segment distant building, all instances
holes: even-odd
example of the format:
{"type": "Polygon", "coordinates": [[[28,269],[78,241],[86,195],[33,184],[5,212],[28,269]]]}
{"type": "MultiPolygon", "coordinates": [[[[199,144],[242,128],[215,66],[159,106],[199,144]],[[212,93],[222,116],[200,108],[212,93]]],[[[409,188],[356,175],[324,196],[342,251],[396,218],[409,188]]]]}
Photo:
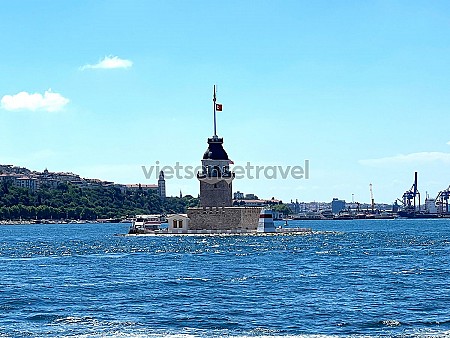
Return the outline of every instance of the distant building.
{"type": "Polygon", "coordinates": [[[59,182],[56,178],[56,175],[52,173],[49,173],[48,169],[46,168],[43,173],[37,173],[36,175],[39,180],[40,187],[47,186],[50,188],[57,188],[59,182]]]}
{"type": "MultiPolygon", "coordinates": [[[[165,183],[164,172],[161,170],[159,174],[158,184],[158,188],[157,193],[158,191],[158,195],[163,201],[166,197],[166,190],[165,183]]],[[[181,192],[180,190],[180,194],[181,196],[181,192]]]]}
{"type": "Polygon", "coordinates": [[[304,203],[300,204],[296,198],[296,200],[294,203],[291,199],[291,202],[287,204],[289,208],[292,212],[292,213],[297,214],[303,211],[304,211],[305,208],[304,203]]]}
{"type": "Polygon", "coordinates": [[[11,165],[0,165],[0,182],[10,182],[12,185],[30,189],[31,191],[35,191],[44,187],[55,189],[62,183],[71,184],[79,188],[85,189],[103,187],[114,187],[119,188],[122,192],[139,190],[140,189],[144,191],[154,190],[156,192],[161,196],[165,197],[165,186],[164,177],[160,177],[161,183],[159,180],[158,185],[152,184],[130,184],[126,185],[120,184],[116,184],[110,181],[104,181],[99,179],[83,178],[76,174],[69,172],[50,172],[46,167],[43,172],[31,171],[29,169],[11,165]]]}
{"type": "Polygon", "coordinates": [[[77,181],[81,180],[80,176],[69,172],[67,173],[59,172],[61,173],[55,173],[56,179],[61,182],[68,182],[77,181]]]}
{"type": "Polygon", "coordinates": [[[14,174],[0,174],[0,182],[7,182],[14,181],[16,179],[16,175],[14,174]]]}
{"type": "Polygon", "coordinates": [[[244,193],[243,193],[239,191],[235,192],[234,191],[233,198],[235,200],[239,200],[244,199],[244,193]]]}
{"type": "Polygon", "coordinates": [[[25,176],[23,176],[16,179],[15,178],[14,185],[19,187],[26,188],[34,192],[35,191],[38,189],[39,189],[39,181],[38,179],[25,176]]]}
{"type": "Polygon", "coordinates": [[[238,200],[234,201],[234,205],[238,206],[257,207],[262,207],[268,204],[267,201],[263,200],[255,199],[244,199],[242,200],[238,200]]]}
{"type": "Polygon", "coordinates": [[[333,198],[332,203],[331,201],[331,206],[332,212],[333,214],[337,214],[341,211],[345,209],[345,200],[340,200],[337,198],[333,198]]]}

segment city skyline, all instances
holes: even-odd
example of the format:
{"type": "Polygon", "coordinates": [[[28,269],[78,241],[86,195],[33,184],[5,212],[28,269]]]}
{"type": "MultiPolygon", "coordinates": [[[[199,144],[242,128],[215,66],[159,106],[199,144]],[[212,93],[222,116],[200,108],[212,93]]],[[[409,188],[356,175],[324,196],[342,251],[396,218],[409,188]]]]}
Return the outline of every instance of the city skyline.
{"type": "MultiPolygon", "coordinates": [[[[255,4],[236,1],[211,5],[201,1],[165,3],[137,1],[56,3],[48,1],[25,3],[19,2],[4,3],[0,19],[5,50],[0,56],[0,71],[4,80],[0,85],[0,162],[42,171],[46,168],[124,184],[136,183],[149,184],[142,169],[158,162],[163,166],[183,165],[197,167],[213,133],[212,106],[212,86],[218,85],[217,100],[224,110],[217,113],[217,130],[235,167],[245,165],[286,167],[301,166],[309,160],[309,179],[242,179],[233,183],[233,190],[253,193],[262,198],[274,197],[282,200],[329,201],[335,198],[370,202],[369,184],[372,184],[376,202],[392,202],[412,185],[415,171],[419,171],[419,191],[432,197],[450,185],[449,82],[450,3],[442,1],[427,3],[416,1],[381,1],[345,3],[290,1],[279,3],[265,1],[255,4]]],[[[194,178],[167,180],[167,195],[177,196],[180,192],[198,196],[199,182],[194,178]]]]}

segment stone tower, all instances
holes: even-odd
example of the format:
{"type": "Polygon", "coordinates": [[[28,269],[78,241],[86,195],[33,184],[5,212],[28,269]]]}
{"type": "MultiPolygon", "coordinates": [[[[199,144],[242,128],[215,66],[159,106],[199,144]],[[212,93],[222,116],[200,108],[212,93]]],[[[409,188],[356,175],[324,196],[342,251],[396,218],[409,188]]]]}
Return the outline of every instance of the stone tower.
{"type": "Polygon", "coordinates": [[[222,111],[222,104],[216,104],[216,96],[215,85],[214,87],[213,105],[214,107],[214,136],[208,139],[208,147],[203,156],[202,163],[202,170],[196,175],[200,182],[200,205],[203,207],[227,207],[232,206],[232,181],[234,177],[234,173],[231,172],[229,166],[231,162],[226,152],[223,147],[223,138],[218,138],[216,130],[216,108],[222,111]]]}
{"type": "Polygon", "coordinates": [[[197,176],[200,182],[200,205],[203,207],[213,207],[232,206],[232,181],[234,177],[234,173],[231,172],[229,167],[230,161],[226,152],[223,148],[223,139],[216,136],[208,139],[208,147],[203,156],[202,163],[202,171],[197,176]]]}
{"type": "Polygon", "coordinates": [[[158,195],[163,201],[166,197],[166,189],[165,185],[164,172],[162,171],[161,170],[159,174],[158,185],[158,195]]]}

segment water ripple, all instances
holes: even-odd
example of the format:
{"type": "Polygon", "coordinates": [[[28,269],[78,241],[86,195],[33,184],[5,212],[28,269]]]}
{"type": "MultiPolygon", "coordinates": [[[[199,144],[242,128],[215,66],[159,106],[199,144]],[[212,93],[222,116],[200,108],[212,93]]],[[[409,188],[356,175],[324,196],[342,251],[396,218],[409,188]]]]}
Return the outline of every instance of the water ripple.
{"type": "Polygon", "coordinates": [[[450,329],[450,277],[448,220],[436,220],[432,223],[412,221],[364,221],[351,222],[308,222],[298,224],[318,230],[312,234],[303,236],[178,236],[126,237],[113,235],[126,231],[128,226],[119,224],[89,225],[40,225],[0,227],[0,267],[3,275],[0,281],[0,337],[165,337],[343,337],[392,336],[401,337],[449,335],[450,329]]]}

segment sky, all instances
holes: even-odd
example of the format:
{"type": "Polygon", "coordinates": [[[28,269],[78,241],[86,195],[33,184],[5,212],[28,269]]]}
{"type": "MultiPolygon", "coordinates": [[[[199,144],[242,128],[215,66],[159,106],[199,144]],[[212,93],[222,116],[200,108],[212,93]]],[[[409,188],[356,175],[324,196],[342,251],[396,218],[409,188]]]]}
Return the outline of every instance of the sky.
{"type": "MultiPolygon", "coordinates": [[[[156,184],[155,173],[146,178],[152,167],[199,166],[213,131],[213,85],[217,85],[217,102],[223,104],[223,112],[217,112],[217,131],[235,167],[262,167],[258,180],[253,169],[233,182],[233,190],[286,201],[331,201],[333,197],[365,203],[370,201],[369,183],[373,185],[375,202],[391,203],[412,186],[415,170],[419,173],[419,192],[434,197],[450,183],[450,1],[288,1],[99,1],[18,1],[2,1],[0,15],[0,164],[12,164],[39,171],[73,172],[85,177],[128,183],[156,184]],[[309,175],[298,175],[307,166],[309,175]]],[[[167,195],[198,195],[200,186],[195,177],[189,177],[182,169],[178,178],[166,179],[167,195]]]]}

